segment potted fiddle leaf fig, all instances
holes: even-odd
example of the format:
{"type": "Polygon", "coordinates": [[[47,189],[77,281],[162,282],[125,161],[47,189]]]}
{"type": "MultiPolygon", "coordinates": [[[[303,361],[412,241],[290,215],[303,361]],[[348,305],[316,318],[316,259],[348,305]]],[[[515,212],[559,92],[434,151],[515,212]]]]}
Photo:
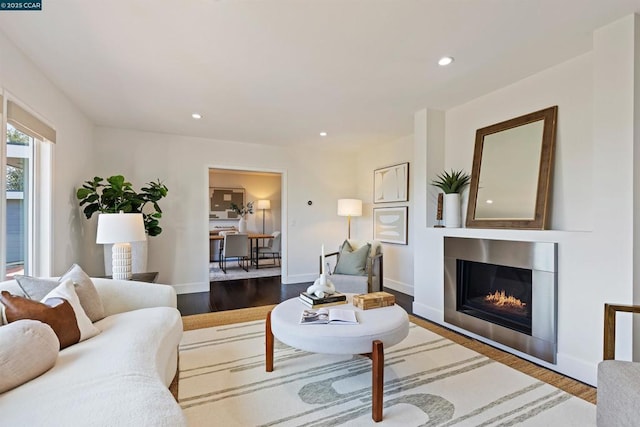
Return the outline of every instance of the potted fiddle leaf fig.
{"type": "Polygon", "coordinates": [[[437,175],[437,179],[431,183],[442,190],[444,194],[444,204],[445,226],[451,228],[460,227],[461,223],[461,209],[460,194],[470,182],[470,175],[461,170],[455,171],[453,169],[449,172],[445,171],[437,175]]]}
{"type": "Polygon", "coordinates": [[[115,175],[106,179],[106,183],[102,177],[95,177],[91,180],[85,181],[82,187],[78,189],[76,194],[80,207],[84,207],[83,212],[86,218],[90,219],[94,213],[117,213],[121,211],[125,213],[142,213],[146,232],[150,236],[157,236],[163,231],[159,224],[159,220],[162,216],[162,211],[157,202],[167,195],[168,189],[160,180],[148,182],[139,192],[135,191],[130,183],[121,175],[115,175]]]}

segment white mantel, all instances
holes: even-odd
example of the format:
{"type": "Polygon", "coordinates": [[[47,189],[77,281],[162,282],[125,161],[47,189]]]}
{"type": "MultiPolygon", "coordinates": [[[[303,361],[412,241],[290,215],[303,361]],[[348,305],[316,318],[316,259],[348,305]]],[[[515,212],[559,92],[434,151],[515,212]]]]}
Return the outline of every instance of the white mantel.
{"type": "MultiPolygon", "coordinates": [[[[541,364],[590,384],[596,385],[596,366],[602,360],[603,308],[605,302],[627,304],[640,302],[640,251],[633,249],[640,246],[640,212],[634,212],[634,204],[640,206],[640,152],[634,151],[634,145],[640,146],[640,131],[633,126],[640,121],[640,100],[635,63],[640,57],[640,48],[634,37],[640,26],[635,14],[595,31],[592,51],[475,100],[447,111],[422,110],[415,114],[414,145],[414,171],[424,175],[414,176],[414,206],[411,237],[415,243],[414,266],[414,313],[447,326],[443,320],[443,236],[558,242],[558,356],[556,365],[541,364]],[[484,229],[433,229],[436,198],[435,188],[428,184],[441,170],[458,169],[471,170],[474,137],[476,129],[554,105],[559,106],[552,207],[552,231],[484,229]]],[[[630,360],[633,346],[632,322],[626,317],[618,323],[617,356],[630,360]]]]}

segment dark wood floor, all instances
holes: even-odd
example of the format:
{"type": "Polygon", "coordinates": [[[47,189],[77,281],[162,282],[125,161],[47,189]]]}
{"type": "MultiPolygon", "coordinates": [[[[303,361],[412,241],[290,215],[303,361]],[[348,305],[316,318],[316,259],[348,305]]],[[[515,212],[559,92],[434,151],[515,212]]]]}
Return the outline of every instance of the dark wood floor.
{"type": "MultiPolygon", "coordinates": [[[[282,284],[280,276],[210,282],[210,292],[204,292],[178,295],[178,308],[182,315],[188,315],[276,304],[290,298],[297,297],[299,293],[307,289],[312,283],[282,284]]],[[[413,297],[385,287],[384,290],[395,295],[396,303],[404,308],[408,313],[412,314],[413,297]]]]}

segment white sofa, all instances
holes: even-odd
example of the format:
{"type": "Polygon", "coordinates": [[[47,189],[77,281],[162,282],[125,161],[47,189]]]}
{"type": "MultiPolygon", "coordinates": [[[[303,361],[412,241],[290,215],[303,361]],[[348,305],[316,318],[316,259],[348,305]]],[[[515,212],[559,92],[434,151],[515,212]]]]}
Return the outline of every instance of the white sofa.
{"type": "MultiPolygon", "coordinates": [[[[181,317],[176,308],[176,294],[171,286],[128,281],[92,278],[104,306],[106,318],[93,323],[101,332],[94,337],[61,350],[53,368],[36,378],[0,395],[0,425],[8,426],[185,426],[186,422],[181,409],[168,389],[177,369],[177,348],[183,332],[181,317]]],[[[0,282],[0,290],[7,290],[16,295],[23,295],[15,281],[0,282]]]]}

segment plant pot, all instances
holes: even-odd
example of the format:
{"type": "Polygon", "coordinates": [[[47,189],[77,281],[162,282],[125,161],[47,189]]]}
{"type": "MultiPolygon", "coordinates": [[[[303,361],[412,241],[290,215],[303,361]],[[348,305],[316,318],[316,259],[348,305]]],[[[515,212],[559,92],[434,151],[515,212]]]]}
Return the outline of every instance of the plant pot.
{"type": "Polygon", "coordinates": [[[461,199],[459,193],[450,193],[448,194],[444,194],[444,215],[445,227],[450,228],[459,228],[461,225],[461,199]]]}
{"type": "Polygon", "coordinates": [[[238,228],[239,232],[244,233],[247,231],[247,222],[245,218],[241,217],[239,220],[238,224],[238,228]]]}

